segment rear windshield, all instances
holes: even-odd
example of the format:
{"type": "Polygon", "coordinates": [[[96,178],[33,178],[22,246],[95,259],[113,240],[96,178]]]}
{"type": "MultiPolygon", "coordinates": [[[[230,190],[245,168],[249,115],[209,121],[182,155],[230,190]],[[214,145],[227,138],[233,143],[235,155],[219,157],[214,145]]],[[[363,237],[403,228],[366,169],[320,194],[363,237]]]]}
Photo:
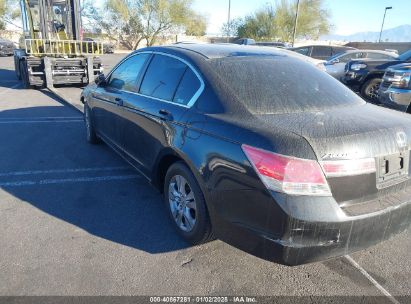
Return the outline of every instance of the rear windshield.
{"type": "Polygon", "coordinates": [[[365,102],[339,82],[310,63],[283,55],[277,56],[255,57],[231,57],[212,60],[213,69],[218,75],[219,80],[223,82],[224,86],[229,88],[227,93],[234,96],[239,101],[244,104],[249,111],[256,114],[273,113],[287,113],[322,110],[343,106],[359,105],[365,102]]]}

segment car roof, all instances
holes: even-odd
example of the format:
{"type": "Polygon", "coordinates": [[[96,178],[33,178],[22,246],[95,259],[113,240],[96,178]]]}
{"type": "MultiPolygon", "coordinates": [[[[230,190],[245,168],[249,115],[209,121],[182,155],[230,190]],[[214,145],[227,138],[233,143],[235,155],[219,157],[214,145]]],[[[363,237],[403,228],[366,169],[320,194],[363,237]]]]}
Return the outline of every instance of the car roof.
{"type": "Polygon", "coordinates": [[[396,53],[382,50],[364,49],[354,49],[352,50],[348,50],[345,52],[343,53],[347,53],[364,52],[379,53],[386,54],[394,54],[396,53]]]}
{"type": "Polygon", "coordinates": [[[241,45],[231,44],[207,44],[186,43],[182,44],[177,44],[165,46],[155,47],[148,48],[143,50],[163,51],[172,50],[178,52],[184,52],[184,54],[190,56],[194,56],[199,55],[208,59],[213,59],[229,57],[240,57],[251,56],[255,57],[260,56],[279,55],[283,56],[289,54],[284,50],[270,47],[258,46],[241,45]]]}
{"type": "Polygon", "coordinates": [[[334,57],[337,58],[345,55],[348,54],[362,52],[371,53],[375,53],[382,54],[390,56],[394,58],[398,57],[398,54],[391,52],[380,50],[362,49],[356,49],[352,50],[348,50],[335,55],[334,57]]]}
{"type": "Polygon", "coordinates": [[[325,47],[340,48],[353,50],[357,50],[355,48],[347,46],[339,45],[327,45],[315,44],[313,45],[306,45],[295,47],[290,48],[293,49],[297,49],[309,47],[325,47]]]}

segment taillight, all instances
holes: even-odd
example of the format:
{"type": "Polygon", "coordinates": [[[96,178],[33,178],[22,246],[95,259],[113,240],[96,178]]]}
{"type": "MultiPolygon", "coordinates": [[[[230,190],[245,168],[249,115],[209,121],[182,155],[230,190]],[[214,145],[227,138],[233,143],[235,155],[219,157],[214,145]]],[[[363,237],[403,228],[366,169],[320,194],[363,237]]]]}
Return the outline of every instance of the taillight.
{"type": "Polygon", "coordinates": [[[323,172],[318,162],[314,160],[309,160],[291,157],[278,154],[267,151],[246,145],[242,145],[242,149],[253,166],[260,178],[267,188],[274,191],[286,193],[292,195],[330,196],[331,192],[323,172]]]}
{"type": "Polygon", "coordinates": [[[323,168],[324,172],[327,177],[355,176],[356,175],[368,174],[376,172],[375,158],[367,158],[365,159],[339,160],[333,161],[322,161],[321,164],[323,168]]]}

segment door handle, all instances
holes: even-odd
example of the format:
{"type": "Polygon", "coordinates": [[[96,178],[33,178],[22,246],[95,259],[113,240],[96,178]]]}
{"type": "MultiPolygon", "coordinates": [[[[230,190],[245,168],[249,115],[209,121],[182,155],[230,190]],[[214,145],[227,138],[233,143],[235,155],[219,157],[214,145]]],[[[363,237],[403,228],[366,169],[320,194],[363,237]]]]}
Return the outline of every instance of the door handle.
{"type": "Polygon", "coordinates": [[[123,104],[123,100],[122,99],[117,97],[116,99],[115,97],[115,102],[120,106],[124,105],[123,104]]]}
{"type": "Polygon", "coordinates": [[[173,116],[169,111],[162,109],[161,110],[160,108],[159,113],[162,117],[160,117],[160,119],[165,120],[173,120],[173,116]]]}

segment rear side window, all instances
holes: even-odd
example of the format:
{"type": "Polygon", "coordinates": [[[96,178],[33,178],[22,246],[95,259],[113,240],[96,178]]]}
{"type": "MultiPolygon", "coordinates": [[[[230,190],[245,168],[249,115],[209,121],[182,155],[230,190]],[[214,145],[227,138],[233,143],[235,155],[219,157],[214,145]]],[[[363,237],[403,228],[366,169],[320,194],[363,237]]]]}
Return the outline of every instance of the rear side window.
{"type": "Polygon", "coordinates": [[[315,57],[329,57],[332,55],[332,51],[331,47],[323,46],[315,46],[313,47],[312,56],[315,57]]]}
{"type": "Polygon", "coordinates": [[[367,53],[367,58],[374,59],[388,60],[393,59],[393,56],[388,56],[390,55],[379,53],[375,53],[369,52],[371,53],[367,53]]]}
{"type": "Polygon", "coordinates": [[[200,88],[201,84],[199,79],[198,78],[191,69],[192,68],[187,68],[182,79],[178,88],[175,94],[173,101],[174,102],[178,104],[187,105],[195,94],[200,88]]]}
{"type": "Polygon", "coordinates": [[[147,59],[151,55],[147,54],[139,54],[131,57],[122,62],[114,71],[111,75],[109,81],[108,86],[119,90],[123,90],[133,92],[137,92],[137,87],[136,85],[137,79],[147,59]]]}
{"type": "Polygon", "coordinates": [[[140,88],[140,93],[144,95],[153,97],[168,101],[172,101],[178,86],[188,66],[181,61],[171,57],[157,54],[152,60],[146,72],[140,88]]]}

